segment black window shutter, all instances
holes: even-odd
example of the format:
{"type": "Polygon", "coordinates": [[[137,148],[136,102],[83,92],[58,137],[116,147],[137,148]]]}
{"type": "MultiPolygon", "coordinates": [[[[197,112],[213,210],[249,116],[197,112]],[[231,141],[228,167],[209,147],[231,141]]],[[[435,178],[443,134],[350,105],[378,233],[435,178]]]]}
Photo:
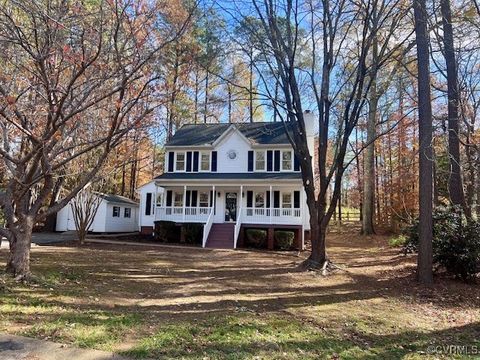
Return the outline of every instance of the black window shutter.
{"type": "Polygon", "coordinates": [[[185,206],[188,207],[189,207],[191,202],[190,201],[191,192],[192,191],[188,190],[186,192],[186,202],[185,206]]]}
{"type": "Polygon", "coordinates": [[[194,172],[198,172],[199,164],[199,153],[200,152],[197,151],[193,152],[193,170],[194,172]]]}
{"type": "Polygon", "coordinates": [[[267,153],[267,171],[273,171],[273,152],[272,150],[268,150],[267,153]]]}
{"type": "Polygon", "coordinates": [[[248,171],[251,172],[253,171],[254,167],[254,151],[248,151],[248,171]]]}
{"type": "Polygon", "coordinates": [[[300,171],[300,162],[297,156],[295,154],[294,156],[294,171],[300,171]]]}
{"type": "Polygon", "coordinates": [[[247,207],[249,208],[253,207],[253,191],[247,191],[247,207]]]}
{"type": "Polygon", "coordinates": [[[193,190],[191,193],[191,205],[192,207],[196,207],[197,206],[197,202],[198,192],[197,190],[193,190]]]}
{"type": "Polygon", "coordinates": [[[166,206],[172,206],[172,192],[171,190],[167,190],[166,199],[166,206]]]}
{"type": "Polygon", "coordinates": [[[294,208],[300,208],[300,191],[294,191],[294,208]]]}
{"type": "Polygon", "coordinates": [[[146,196],[146,200],[145,215],[149,216],[150,215],[151,215],[152,197],[152,193],[147,193],[146,196]]]}
{"type": "Polygon", "coordinates": [[[211,156],[211,170],[212,172],[216,172],[217,170],[217,151],[212,151],[211,156]]]}
{"type": "Polygon", "coordinates": [[[269,208],[270,208],[270,191],[267,191],[266,194],[266,207],[269,208]]]}
{"type": "Polygon", "coordinates": [[[213,205],[213,192],[211,189],[210,194],[210,207],[214,206],[213,205]]]}
{"type": "Polygon", "coordinates": [[[190,151],[186,153],[186,170],[187,172],[191,172],[192,170],[192,152],[190,151]]]}
{"type": "Polygon", "coordinates": [[[174,152],[168,152],[168,172],[173,172],[174,170],[174,152]]]}
{"type": "Polygon", "coordinates": [[[280,191],[274,191],[274,208],[280,208],[280,191]]]}
{"type": "Polygon", "coordinates": [[[274,155],[274,171],[280,171],[280,150],[275,150],[274,155]]]}

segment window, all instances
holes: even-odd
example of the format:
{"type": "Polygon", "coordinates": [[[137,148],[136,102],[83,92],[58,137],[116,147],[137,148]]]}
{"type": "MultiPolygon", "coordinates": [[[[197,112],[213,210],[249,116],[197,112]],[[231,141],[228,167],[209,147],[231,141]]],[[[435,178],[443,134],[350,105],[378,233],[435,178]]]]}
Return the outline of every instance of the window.
{"type": "Polygon", "coordinates": [[[209,193],[207,192],[200,192],[199,197],[199,206],[202,207],[208,207],[209,205],[209,193]]]}
{"type": "Polygon", "coordinates": [[[265,169],[265,152],[263,151],[256,151],[255,154],[256,155],[255,168],[258,171],[264,171],[265,169]]]}
{"type": "Polygon", "coordinates": [[[113,206],[113,212],[112,216],[115,217],[120,217],[120,207],[117,206],[113,206]]]}
{"type": "Polygon", "coordinates": [[[124,218],[130,218],[131,216],[131,208],[125,208],[124,211],[124,218]]]}
{"type": "Polygon", "coordinates": [[[282,170],[292,170],[292,152],[290,151],[283,151],[282,154],[282,170]]]}
{"type": "Polygon", "coordinates": [[[182,207],[183,205],[183,193],[178,193],[176,192],[174,196],[174,206],[177,207],[182,207]]]}
{"type": "Polygon", "coordinates": [[[283,193],[282,196],[282,207],[285,208],[292,208],[292,194],[290,193],[283,193]]]}
{"type": "Polygon", "coordinates": [[[263,193],[256,193],[255,196],[255,207],[258,208],[263,208],[265,205],[265,193],[261,192],[263,193]]]}
{"type": "Polygon", "coordinates": [[[148,193],[147,192],[146,197],[145,214],[146,216],[150,216],[152,212],[152,193],[148,193]]]}
{"type": "Polygon", "coordinates": [[[183,152],[177,152],[176,155],[176,171],[185,171],[185,153],[183,152]]]}
{"type": "Polygon", "coordinates": [[[202,152],[201,155],[201,161],[200,170],[203,171],[210,171],[210,153],[206,153],[202,152]]]}

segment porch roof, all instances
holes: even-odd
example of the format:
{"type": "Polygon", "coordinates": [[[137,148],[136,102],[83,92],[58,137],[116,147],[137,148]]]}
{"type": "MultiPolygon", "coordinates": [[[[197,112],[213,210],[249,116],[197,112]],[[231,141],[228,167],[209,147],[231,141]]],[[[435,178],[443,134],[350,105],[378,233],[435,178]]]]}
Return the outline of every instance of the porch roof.
{"type": "Polygon", "coordinates": [[[302,177],[300,172],[261,172],[231,173],[215,173],[209,172],[201,173],[203,172],[191,173],[175,173],[165,173],[155,178],[156,183],[168,183],[170,184],[176,182],[192,182],[208,180],[210,181],[225,182],[240,182],[244,183],[271,180],[282,182],[284,181],[289,182],[294,182],[301,181],[302,177]]]}

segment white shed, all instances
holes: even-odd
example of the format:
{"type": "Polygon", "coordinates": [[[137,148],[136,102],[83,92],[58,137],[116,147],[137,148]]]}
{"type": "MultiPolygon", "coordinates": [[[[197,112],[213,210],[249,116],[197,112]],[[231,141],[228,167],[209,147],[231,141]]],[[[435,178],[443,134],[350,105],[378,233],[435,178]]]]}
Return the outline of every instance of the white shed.
{"type": "MultiPolygon", "coordinates": [[[[138,214],[139,204],[131,199],[122,196],[109,194],[97,194],[101,199],[99,207],[89,231],[99,233],[132,232],[138,231],[138,214]]],[[[70,203],[57,213],[56,231],[65,231],[76,230],[75,222],[71,205],[70,203]]]]}

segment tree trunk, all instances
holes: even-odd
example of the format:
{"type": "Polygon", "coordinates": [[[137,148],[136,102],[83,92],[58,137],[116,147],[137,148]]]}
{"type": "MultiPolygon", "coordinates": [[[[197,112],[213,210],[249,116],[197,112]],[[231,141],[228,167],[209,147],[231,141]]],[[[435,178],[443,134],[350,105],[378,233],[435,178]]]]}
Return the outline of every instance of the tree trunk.
{"type": "Polygon", "coordinates": [[[198,112],[199,92],[199,77],[198,70],[199,72],[198,66],[196,66],[195,75],[195,84],[194,89],[195,87],[194,93],[195,91],[194,100],[194,124],[197,124],[198,120],[198,112]]]}
{"type": "Polygon", "coordinates": [[[77,235],[79,242],[80,245],[83,245],[85,241],[86,236],[86,232],[84,228],[85,227],[79,227],[81,228],[77,229],[77,235]]]}
{"type": "Polygon", "coordinates": [[[480,219],[480,165],[478,165],[480,162],[480,150],[477,154],[477,167],[476,186],[476,211],[477,219],[480,219]]]}
{"type": "MultiPolygon", "coordinates": [[[[318,215],[310,219],[310,229],[311,249],[311,253],[308,259],[308,266],[314,268],[318,268],[322,266],[327,259],[326,254],[325,238],[326,240],[326,226],[322,226],[322,222],[321,217],[318,215]]],[[[313,213],[318,214],[317,209],[313,213]]],[[[312,212],[309,213],[312,215],[312,212]]]]}
{"type": "MultiPolygon", "coordinates": [[[[360,218],[359,219],[361,223],[363,220],[363,191],[362,186],[363,188],[361,169],[360,161],[360,156],[357,156],[355,162],[356,160],[356,168],[357,180],[358,182],[357,187],[359,198],[359,214],[360,218]]],[[[355,147],[357,150],[360,148],[359,144],[358,133],[358,128],[356,128],[355,131],[355,147]]]]}
{"type": "Polygon", "coordinates": [[[367,127],[367,144],[370,144],[366,147],[364,159],[364,173],[362,211],[362,235],[371,235],[375,233],[374,228],[375,198],[375,146],[374,142],[376,135],[376,119],[378,100],[376,88],[376,81],[373,79],[370,92],[370,102],[367,127]]]}
{"type": "Polygon", "coordinates": [[[253,46],[250,50],[249,57],[250,61],[249,68],[249,122],[252,123],[253,121],[254,114],[253,105],[253,46]]]}
{"type": "Polygon", "coordinates": [[[449,0],[440,0],[443,28],[443,36],[444,54],[447,70],[448,110],[448,143],[450,167],[449,182],[449,191],[450,199],[453,205],[457,205],[462,207],[467,215],[470,216],[465,203],[460,162],[459,121],[459,117],[460,95],[458,87],[458,77],[453,37],[453,32],[450,2],[449,0]]]}
{"type": "Polygon", "coordinates": [[[432,174],[433,170],[432,161],[432,116],[430,86],[429,45],[429,40],[427,26],[426,0],[413,0],[414,11],[416,40],[417,46],[418,82],[419,144],[419,203],[420,207],[419,222],[419,246],[417,275],[420,283],[426,285],[433,283],[432,264],[432,212],[433,208],[432,203],[432,174]]]}
{"type": "Polygon", "coordinates": [[[230,85],[227,86],[228,96],[228,122],[231,123],[232,123],[232,90],[230,85]]]}
{"type": "Polygon", "coordinates": [[[125,166],[126,159],[123,159],[122,169],[121,186],[121,192],[120,190],[121,196],[123,196],[125,195],[126,175],[126,164],[125,166]]]}
{"type": "Polygon", "coordinates": [[[12,231],[12,237],[10,240],[10,247],[9,258],[6,267],[6,271],[14,276],[15,278],[24,279],[30,277],[30,250],[32,237],[33,223],[33,219],[29,218],[25,218],[22,222],[17,224],[12,231]]]}
{"type": "Polygon", "coordinates": [[[309,258],[310,265],[313,267],[322,267],[326,260],[327,262],[325,240],[326,242],[326,228],[321,225],[322,224],[318,224],[314,227],[314,231],[311,231],[312,241],[312,249],[311,254],[309,258]],[[316,239],[314,247],[313,245],[313,241],[314,237],[316,239]]]}
{"type": "Polygon", "coordinates": [[[203,121],[205,124],[207,123],[208,111],[209,85],[209,69],[206,69],[205,88],[204,108],[204,117],[203,121]]]}

